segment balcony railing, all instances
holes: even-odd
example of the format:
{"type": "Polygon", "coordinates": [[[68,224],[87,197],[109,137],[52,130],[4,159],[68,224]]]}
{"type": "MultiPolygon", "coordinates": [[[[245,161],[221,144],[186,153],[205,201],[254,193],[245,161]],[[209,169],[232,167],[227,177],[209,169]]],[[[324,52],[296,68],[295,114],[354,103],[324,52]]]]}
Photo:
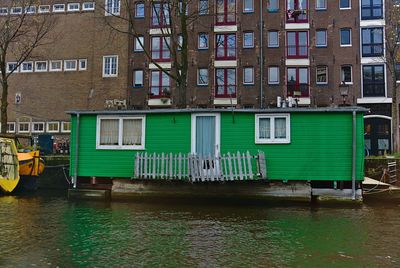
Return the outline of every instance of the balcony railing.
{"type": "Polygon", "coordinates": [[[308,97],[310,96],[309,91],[309,85],[304,83],[300,84],[290,84],[290,82],[287,86],[287,95],[293,97],[303,98],[308,97]]]}
{"type": "Polygon", "coordinates": [[[304,23],[308,22],[308,10],[306,9],[299,9],[295,10],[287,10],[286,13],[287,23],[304,23]]]}
{"type": "Polygon", "coordinates": [[[310,48],[306,45],[290,45],[288,46],[287,47],[287,58],[295,59],[298,58],[308,58],[308,48],[310,48]]]}
{"type": "Polygon", "coordinates": [[[363,44],[362,47],[362,55],[365,57],[373,57],[382,56],[383,54],[383,44],[363,44]]]}
{"type": "Polygon", "coordinates": [[[236,50],[238,50],[234,47],[217,47],[216,50],[216,55],[215,59],[218,60],[236,60],[236,50]]]}
{"type": "Polygon", "coordinates": [[[368,83],[364,82],[363,87],[363,97],[385,97],[385,86],[384,82],[368,83]]]}
{"type": "Polygon", "coordinates": [[[160,16],[162,17],[156,16],[152,16],[150,24],[151,28],[166,28],[170,27],[170,18],[168,17],[160,16]]]}
{"type": "Polygon", "coordinates": [[[149,94],[151,99],[157,99],[166,98],[170,98],[171,96],[170,86],[160,86],[156,85],[158,86],[151,86],[150,89],[150,94],[149,94]]]}
{"type": "Polygon", "coordinates": [[[217,85],[216,88],[215,97],[218,98],[236,98],[236,85],[217,85]]]}
{"type": "Polygon", "coordinates": [[[227,25],[236,25],[236,13],[234,12],[228,12],[226,13],[217,13],[216,16],[216,25],[220,26],[227,25]]]}
{"type": "Polygon", "coordinates": [[[151,52],[152,60],[156,62],[167,62],[171,61],[171,54],[169,49],[163,49],[161,50],[152,50],[151,52]]]}

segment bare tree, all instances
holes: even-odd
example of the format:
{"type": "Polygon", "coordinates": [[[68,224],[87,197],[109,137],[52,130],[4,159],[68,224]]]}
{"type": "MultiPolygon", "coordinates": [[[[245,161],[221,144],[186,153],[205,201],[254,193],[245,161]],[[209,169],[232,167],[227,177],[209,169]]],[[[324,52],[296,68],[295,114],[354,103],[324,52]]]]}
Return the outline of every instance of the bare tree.
{"type": "Polygon", "coordinates": [[[400,152],[399,127],[399,105],[397,93],[397,87],[398,89],[397,81],[400,77],[396,77],[396,66],[400,61],[400,4],[395,4],[394,0],[387,9],[386,19],[385,34],[385,39],[384,39],[386,50],[383,59],[390,74],[391,87],[392,95],[392,107],[391,111],[392,115],[393,137],[393,152],[400,152]]]}
{"type": "Polygon", "coordinates": [[[184,0],[156,1],[152,0],[143,2],[151,9],[151,25],[159,29],[162,40],[159,49],[170,56],[171,68],[166,68],[153,56],[158,52],[153,51],[145,46],[141,37],[144,36],[144,29],[140,28],[136,22],[135,17],[136,8],[133,1],[129,0],[121,0],[121,12],[113,12],[113,5],[107,6],[103,6],[104,12],[111,16],[105,16],[106,22],[111,29],[128,35],[139,44],[149,62],[155,65],[157,69],[172,80],[175,92],[170,91],[168,86],[159,94],[164,94],[168,96],[173,93],[175,100],[175,105],[180,108],[186,107],[187,102],[186,98],[188,82],[189,56],[189,44],[190,33],[195,22],[197,24],[201,23],[200,16],[210,16],[210,1],[184,0]],[[121,29],[117,24],[110,22],[109,17],[115,17],[123,21],[129,25],[128,30],[121,29]],[[188,8],[190,6],[197,8],[188,8]]]}
{"type": "Polygon", "coordinates": [[[6,13],[4,9],[0,17],[0,80],[2,93],[1,96],[1,133],[6,133],[8,116],[7,114],[8,104],[9,78],[26,60],[33,57],[34,53],[37,48],[51,43],[50,33],[54,27],[55,23],[55,18],[50,14],[37,14],[38,2],[35,0],[17,0],[13,1],[8,1],[8,5],[2,5],[3,8],[8,8],[6,13]]]}

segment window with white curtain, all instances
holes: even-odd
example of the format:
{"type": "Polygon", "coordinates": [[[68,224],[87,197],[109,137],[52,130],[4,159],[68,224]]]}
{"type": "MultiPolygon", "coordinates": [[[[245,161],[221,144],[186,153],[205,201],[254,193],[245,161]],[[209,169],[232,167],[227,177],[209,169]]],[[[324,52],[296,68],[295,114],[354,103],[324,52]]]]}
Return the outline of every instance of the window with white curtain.
{"type": "Polygon", "coordinates": [[[145,119],[143,116],[133,117],[117,117],[99,116],[97,120],[97,135],[96,142],[97,140],[96,148],[99,149],[138,149],[136,150],[144,149],[145,133],[144,135],[145,119]]]}
{"type": "Polygon", "coordinates": [[[255,126],[255,144],[286,143],[290,143],[290,114],[258,114],[255,121],[256,125],[255,126]]]}

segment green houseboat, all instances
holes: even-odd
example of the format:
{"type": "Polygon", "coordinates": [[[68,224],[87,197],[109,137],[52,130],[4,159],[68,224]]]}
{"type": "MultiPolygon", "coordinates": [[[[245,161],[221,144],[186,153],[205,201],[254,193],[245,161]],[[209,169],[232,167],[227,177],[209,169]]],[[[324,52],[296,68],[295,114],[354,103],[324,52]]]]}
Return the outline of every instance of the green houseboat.
{"type": "Polygon", "coordinates": [[[111,191],[111,196],[119,194],[152,193],[174,193],[201,194],[203,191],[217,195],[250,193],[254,188],[254,195],[265,196],[309,197],[334,196],[355,200],[361,198],[361,182],[364,177],[364,134],[363,117],[366,109],[358,107],[340,107],[338,108],[279,108],[258,110],[254,109],[174,109],[95,111],[69,111],[72,118],[70,171],[74,188],[81,188],[85,185],[108,184],[111,191]]]}

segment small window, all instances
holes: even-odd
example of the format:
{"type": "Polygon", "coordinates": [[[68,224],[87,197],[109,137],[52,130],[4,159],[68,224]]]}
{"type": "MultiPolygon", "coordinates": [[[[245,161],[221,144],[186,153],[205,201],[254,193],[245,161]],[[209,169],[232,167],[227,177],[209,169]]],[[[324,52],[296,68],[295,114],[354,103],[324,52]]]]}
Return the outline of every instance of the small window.
{"type": "Polygon", "coordinates": [[[325,29],[321,29],[316,31],[316,47],[327,47],[327,30],[325,29]]]}
{"type": "Polygon", "coordinates": [[[243,84],[248,85],[254,85],[254,68],[252,67],[244,67],[243,70],[243,84]]]}
{"type": "Polygon", "coordinates": [[[15,130],[16,124],[15,122],[7,122],[7,133],[15,133],[16,129],[15,130]]]}
{"type": "Polygon", "coordinates": [[[63,121],[61,125],[61,132],[66,133],[70,133],[71,131],[71,122],[69,122],[63,121]]]}
{"type": "Polygon", "coordinates": [[[43,122],[33,122],[32,125],[32,132],[35,133],[40,133],[44,132],[45,123],[43,122]]]}
{"type": "Polygon", "coordinates": [[[204,15],[208,14],[209,10],[209,5],[208,0],[199,0],[199,15],[204,15]]]}
{"type": "Polygon", "coordinates": [[[254,48],[254,32],[244,32],[243,35],[243,48],[254,48]]]}
{"type": "Polygon", "coordinates": [[[198,49],[208,49],[209,45],[208,38],[208,34],[206,33],[199,33],[198,38],[198,49]]]}
{"type": "Polygon", "coordinates": [[[279,0],[269,0],[268,3],[268,11],[271,12],[278,12],[279,10],[279,0]]]}
{"type": "Polygon", "coordinates": [[[10,10],[10,14],[14,14],[12,15],[18,14],[22,14],[22,9],[23,11],[22,7],[12,7],[10,10]]]}
{"type": "Polygon", "coordinates": [[[178,35],[177,42],[177,48],[178,50],[182,50],[183,42],[183,35],[179,34],[181,35],[178,35]]]}
{"type": "Polygon", "coordinates": [[[79,59],[79,71],[82,71],[87,70],[87,59],[79,59]]]}
{"type": "Polygon", "coordinates": [[[119,15],[120,13],[120,0],[106,0],[105,3],[105,15],[108,16],[115,15],[119,15]]]}
{"type": "Polygon", "coordinates": [[[65,4],[54,4],[53,7],[53,12],[65,12],[65,4]]]}
{"type": "Polygon", "coordinates": [[[134,70],[133,73],[133,86],[136,87],[143,87],[143,70],[134,70]]]}
{"type": "Polygon", "coordinates": [[[40,5],[39,8],[38,12],[41,13],[49,13],[50,11],[50,5],[40,5]]]}
{"type": "Polygon", "coordinates": [[[279,36],[278,31],[269,31],[268,34],[268,47],[273,48],[279,47],[279,36]]]}
{"type": "Polygon", "coordinates": [[[339,82],[346,82],[348,84],[352,84],[352,66],[348,65],[341,67],[341,81],[339,82]]]}
{"type": "Polygon", "coordinates": [[[256,123],[255,128],[255,144],[278,144],[282,143],[283,144],[290,143],[290,114],[273,114],[269,115],[265,114],[255,114],[256,123]]]}
{"type": "Polygon", "coordinates": [[[197,84],[197,85],[204,86],[208,85],[208,69],[204,68],[200,68],[202,69],[198,69],[197,84]]]}
{"type": "Polygon", "coordinates": [[[53,72],[62,71],[62,61],[60,60],[52,60],[54,61],[50,61],[50,67],[49,71],[53,72]]]}
{"type": "Polygon", "coordinates": [[[33,62],[24,62],[21,64],[21,68],[20,72],[33,72],[33,62]]]}
{"type": "Polygon", "coordinates": [[[47,126],[46,131],[49,133],[54,133],[59,132],[59,122],[47,122],[47,126]]]}
{"type": "Polygon", "coordinates": [[[4,16],[8,15],[8,8],[0,8],[0,16],[4,16]]]}
{"type": "Polygon", "coordinates": [[[249,13],[254,12],[254,4],[253,0],[243,0],[243,13],[249,13]]]}
{"type": "Polygon", "coordinates": [[[72,12],[80,11],[80,4],[78,3],[68,3],[67,7],[67,11],[72,12]]]}
{"type": "Polygon", "coordinates": [[[317,66],[316,69],[316,84],[328,84],[328,67],[326,66],[317,66]]]}
{"type": "Polygon", "coordinates": [[[315,10],[326,10],[327,8],[327,0],[316,0],[315,4],[316,4],[315,8],[317,9],[315,10]]]}
{"type": "Polygon", "coordinates": [[[135,37],[134,47],[134,51],[139,52],[144,51],[144,37],[142,36],[137,36],[139,37],[135,37]]]}
{"type": "Polygon", "coordinates": [[[18,125],[18,133],[29,133],[30,131],[30,123],[28,122],[19,122],[18,125]]]}
{"type": "Polygon", "coordinates": [[[7,65],[7,73],[16,72],[18,72],[19,71],[18,66],[19,65],[15,62],[8,62],[7,65]]]}
{"type": "Polygon", "coordinates": [[[36,12],[36,7],[34,6],[29,6],[25,8],[25,13],[28,14],[35,14],[36,12]]]}
{"type": "Polygon", "coordinates": [[[76,71],[77,69],[77,60],[65,60],[64,63],[64,71],[76,71]]]}
{"type": "Polygon", "coordinates": [[[145,16],[145,6],[143,2],[139,2],[135,3],[135,17],[138,18],[144,18],[145,16]]]}
{"type": "Polygon", "coordinates": [[[340,2],[340,9],[351,9],[351,0],[339,0],[340,2]]]}
{"type": "Polygon", "coordinates": [[[117,77],[118,75],[118,56],[104,56],[103,59],[103,77],[117,77]]]}
{"type": "Polygon", "coordinates": [[[145,117],[98,117],[97,122],[97,128],[96,149],[129,149],[140,150],[144,149],[145,143],[145,117]]]}
{"type": "Polygon", "coordinates": [[[279,83],[279,67],[275,66],[270,66],[268,69],[268,84],[273,85],[278,85],[279,83]]]}
{"type": "Polygon", "coordinates": [[[351,38],[351,29],[349,28],[342,28],[344,29],[340,29],[340,46],[343,47],[351,46],[352,45],[351,38]]]}
{"type": "Polygon", "coordinates": [[[84,2],[82,5],[82,10],[85,11],[93,11],[95,8],[95,2],[84,2]]]}
{"type": "Polygon", "coordinates": [[[46,61],[36,61],[35,64],[35,72],[47,72],[48,68],[47,66],[48,62],[46,61]]]}

